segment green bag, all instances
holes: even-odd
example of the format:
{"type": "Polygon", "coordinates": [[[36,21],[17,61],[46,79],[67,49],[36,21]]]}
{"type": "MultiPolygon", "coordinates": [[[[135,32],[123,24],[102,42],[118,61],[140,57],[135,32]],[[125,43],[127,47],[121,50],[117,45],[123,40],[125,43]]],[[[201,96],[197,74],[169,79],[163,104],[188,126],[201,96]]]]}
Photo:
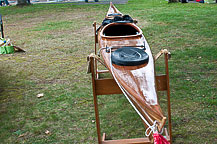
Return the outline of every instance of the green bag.
{"type": "Polygon", "coordinates": [[[14,47],[12,46],[6,46],[6,48],[7,54],[11,54],[15,52],[14,47]]]}
{"type": "Polygon", "coordinates": [[[14,47],[12,46],[4,46],[0,47],[0,54],[11,54],[15,52],[14,49],[14,47]]]}
{"type": "Polygon", "coordinates": [[[1,46],[3,47],[0,47],[0,54],[7,54],[7,52],[5,48],[5,46],[1,46]]]}

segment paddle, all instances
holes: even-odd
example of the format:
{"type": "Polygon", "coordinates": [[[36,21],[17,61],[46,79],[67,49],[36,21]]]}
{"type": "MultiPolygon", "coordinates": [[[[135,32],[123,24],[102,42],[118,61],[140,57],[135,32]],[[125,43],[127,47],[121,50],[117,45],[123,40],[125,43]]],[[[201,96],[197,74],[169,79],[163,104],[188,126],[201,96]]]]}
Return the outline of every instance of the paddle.
{"type": "Polygon", "coordinates": [[[0,13],[0,18],[1,30],[1,34],[2,36],[0,37],[4,38],[3,27],[2,15],[0,13]]]}

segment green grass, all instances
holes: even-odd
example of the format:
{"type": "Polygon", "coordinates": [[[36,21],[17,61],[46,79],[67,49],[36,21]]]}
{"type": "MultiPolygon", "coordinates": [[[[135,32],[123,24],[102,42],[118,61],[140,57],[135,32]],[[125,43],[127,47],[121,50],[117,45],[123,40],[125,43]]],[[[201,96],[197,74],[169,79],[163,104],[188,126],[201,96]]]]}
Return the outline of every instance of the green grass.
{"type": "MultiPolygon", "coordinates": [[[[97,139],[94,118],[94,109],[90,75],[86,75],[86,56],[94,51],[94,41],[92,24],[95,20],[100,24],[108,8],[108,5],[94,5],[50,4],[48,5],[38,4],[20,8],[15,6],[7,7],[0,7],[1,13],[3,15],[5,31],[5,36],[11,39],[14,44],[26,50],[26,53],[17,53],[9,55],[0,55],[0,143],[96,143],[97,139]],[[40,98],[35,97],[40,93],[44,93],[44,97],[40,98]],[[51,133],[45,134],[46,129],[51,133]]],[[[177,144],[188,143],[217,143],[216,134],[217,117],[216,108],[217,103],[216,96],[216,85],[217,43],[216,45],[217,33],[216,21],[217,13],[217,8],[215,4],[169,4],[165,1],[161,0],[132,0],[124,5],[116,5],[119,10],[125,14],[129,14],[139,21],[138,25],[143,30],[144,34],[150,45],[154,54],[163,49],[167,49],[172,53],[172,57],[169,62],[170,76],[172,117],[173,133],[173,142],[177,144]]],[[[99,99],[102,132],[106,132],[111,139],[143,137],[145,132],[141,121],[127,101],[122,95],[112,95],[110,96],[101,96],[99,99]]],[[[164,73],[163,57],[157,61],[156,69],[158,73],[164,73]]],[[[166,99],[164,93],[159,93],[161,105],[165,111],[166,109],[165,105],[166,99]]]]}

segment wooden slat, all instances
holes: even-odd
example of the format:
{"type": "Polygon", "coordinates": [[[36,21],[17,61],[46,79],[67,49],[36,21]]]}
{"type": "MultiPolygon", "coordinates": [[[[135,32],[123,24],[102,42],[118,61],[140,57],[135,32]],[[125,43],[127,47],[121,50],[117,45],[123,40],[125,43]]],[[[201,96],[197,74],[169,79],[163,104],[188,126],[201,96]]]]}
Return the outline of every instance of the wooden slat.
{"type": "Polygon", "coordinates": [[[96,87],[95,85],[96,90],[96,94],[98,95],[102,95],[115,94],[122,94],[122,92],[118,86],[114,79],[96,79],[96,87]]]}
{"type": "Polygon", "coordinates": [[[133,139],[128,139],[114,140],[108,140],[102,141],[102,144],[151,144],[148,138],[137,138],[133,139]]]}
{"type": "MultiPolygon", "coordinates": [[[[122,94],[121,90],[120,89],[116,83],[114,79],[96,79],[96,94],[99,95],[116,94],[122,94]]],[[[156,77],[156,82],[157,90],[159,91],[163,91],[167,90],[167,84],[166,75],[159,75],[157,76],[156,77]]]]}
{"type": "Polygon", "coordinates": [[[157,75],[156,77],[156,81],[157,91],[163,91],[167,90],[167,79],[166,75],[157,75]]]}
{"type": "Polygon", "coordinates": [[[97,70],[97,73],[109,73],[109,70],[97,70]]]}

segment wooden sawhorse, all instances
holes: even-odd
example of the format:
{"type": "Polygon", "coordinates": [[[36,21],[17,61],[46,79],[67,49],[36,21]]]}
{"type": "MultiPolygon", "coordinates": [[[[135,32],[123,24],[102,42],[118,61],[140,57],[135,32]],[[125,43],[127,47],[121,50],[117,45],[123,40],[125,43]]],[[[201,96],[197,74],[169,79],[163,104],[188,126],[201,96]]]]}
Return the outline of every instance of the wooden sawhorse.
{"type": "MultiPolygon", "coordinates": [[[[124,144],[128,143],[145,144],[151,144],[152,140],[149,139],[151,138],[139,138],[131,139],[111,140],[106,140],[106,136],[104,133],[102,137],[101,138],[100,124],[98,107],[98,103],[97,96],[102,95],[121,94],[122,94],[122,92],[118,86],[113,78],[100,78],[97,76],[101,73],[109,72],[106,70],[101,71],[97,70],[97,62],[94,57],[89,57],[90,67],[90,71],[92,75],[92,83],[94,102],[95,114],[96,124],[98,139],[98,143],[101,144],[124,144]]],[[[168,61],[169,55],[168,53],[164,53],[165,61],[165,74],[163,75],[159,75],[155,76],[156,81],[156,85],[157,91],[167,91],[167,101],[168,119],[169,135],[166,128],[165,133],[167,140],[171,142],[172,140],[172,134],[171,117],[170,98],[169,76],[168,65],[168,61]]]]}
{"type": "MultiPolygon", "coordinates": [[[[108,70],[98,70],[97,67],[97,60],[93,57],[89,57],[89,65],[90,71],[92,75],[92,83],[94,102],[95,115],[98,141],[99,144],[127,144],[131,143],[138,144],[149,144],[153,143],[153,139],[148,138],[150,137],[144,138],[127,139],[115,140],[106,140],[106,136],[104,132],[102,137],[101,138],[100,124],[98,107],[98,103],[97,96],[101,95],[122,94],[122,92],[113,78],[99,78],[99,74],[109,72],[108,70]]],[[[165,67],[165,74],[163,75],[159,75],[155,76],[156,84],[157,91],[167,91],[167,103],[168,119],[169,135],[166,128],[165,129],[165,134],[168,141],[172,144],[172,133],[171,116],[170,97],[169,76],[168,64],[168,60],[170,56],[168,52],[161,51],[161,52],[156,55],[155,59],[156,59],[161,55],[164,53],[165,67]]],[[[98,40],[97,42],[96,27],[96,22],[94,22],[93,27],[94,27],[95,45],[95,56],[97,52],[97,46],[98,40]]]]}

